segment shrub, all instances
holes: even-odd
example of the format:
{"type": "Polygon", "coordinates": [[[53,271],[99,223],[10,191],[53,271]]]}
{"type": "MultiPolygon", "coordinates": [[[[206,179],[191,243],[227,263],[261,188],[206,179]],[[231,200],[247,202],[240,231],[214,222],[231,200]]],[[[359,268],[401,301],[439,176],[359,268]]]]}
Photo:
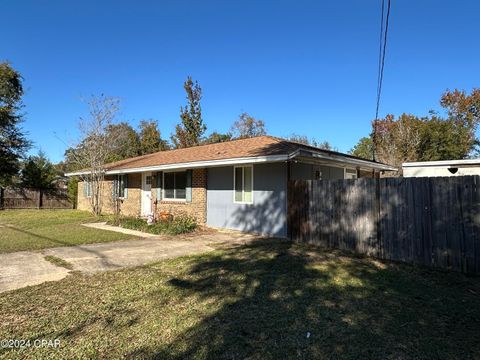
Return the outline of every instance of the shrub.
{"type": "Polygon", "coordinates": [[[121,217],[115,218],[107,222],[107,224],[134,230],[142,231],[154,234],[164,234],[175,235],[194,231],[197,227],[197,223],[194,217],[186,215],[175,216],[172,220],[164,221],[160,221],[149,226],[146,221],[142,219],[131,217],[121,217]]]}

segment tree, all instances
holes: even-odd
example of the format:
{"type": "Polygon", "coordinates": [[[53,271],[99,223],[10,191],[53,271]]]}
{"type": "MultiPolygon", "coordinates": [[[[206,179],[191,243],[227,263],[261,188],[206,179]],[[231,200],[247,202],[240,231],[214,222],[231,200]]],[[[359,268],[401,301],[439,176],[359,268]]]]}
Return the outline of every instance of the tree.
{"type": "Polygon", "coordinates": [[[21,172],[21,183],[23,187],[35,188],[42,189],[46,189],[51,188],[53,183],[57,176],[57,172],[54,165],[49,161],[45,154],[40,150],[37,156],[29,156],[23,165],[21,172]]]}
{"type": "Polygon", "coordinates": [[[362,137],[359,141],[349,152],[351,155],[370,160],[373,160],[373,143],[371,137],[362,137]]]}
{"type": "Polygon", "coordinates": [[[427,119],[422,119],[413,115],[403,114],[395,120],[393,115],[387,115],[384,119],[375,121],[372,125],[375,129],[372,141],[375,147],[376,160],[399,167],[403,162],[410,161],[417,161],[419,153],[419,145],[421,141],[422,130],[427,119]]]}
{"type": "Polygon", "coordinates": [[[422,129],[418,150],[417,161],[430,161],[456,159],[463,159],[468,157],[470,153],[474,150],[477,143],[476,139],[469,126],[464,126],[453,119],[444,120],[435,116],[430,118],[422,129]]]}
{"type": "Polygon", "coordinates": [[[236,139],[249,138],[259,136],[266,135],[265,124],[263,120],[257,119],[245,112],[240,114],[238,120],[235,121],[231,128],[232,137],[236,139]]]}
{"type": "Polygon", "coordinates": [[[181,123],[176,126],[175,133],[171,135],[172,142],[176,148],[181,148],[199,145],[202,137],[206,130],[206,126],[203,122],[200,101],[202,97],[202,89],[196,80],[194,83],[190,75],[184,83],[184,88],[187,94],[187,98],[188,104],[184,107],[180,107],[180,113],[181,123]]]}
{"type": "Polygon", "coordinates": [[[316,141],[313,137],[311,141],[306,135],[301,135],[293,133],[288,137],[288,140],[302,144],[314,146],[316,146],[312,144],[316,144],[316,141]]]}
{"type": "Polygon", "coordinates": [[[161,138],[161,134],[158,128],[158,122],[153,120],[147,121],[143,119],[140,123],[140,132],[139,136],[140,146],[140,154],[143,155],[152,153],[160,151],[168,150],[168,143],[161,138]]]}
{"type": "Polygon", "coordinates": [[[22,77],[18,72],[11,67],[7,62],[0,63],[0,186],[4,186],[10,183],[13,176],[17,174],[20,168],[20,160],[23,154],[30,145],[18,124],[22,121],[22,117],[19,112],[22,107],[21,99],[23,95],[22,77]]]}
{"type": "Polygon", "coordinates": [[[134,128],[125,122],[121,122],[118,124],[112,124],[107,127],[106,131],[108,136],[111,140],[112,145],[113,149],[111,156],[107,161],[108,162],[118,161],[121,160],[137,156],[141,154],[140,138],[134,128]]]}
{"type": "Polygon", "coordinates": [[[319,143],[317,143],[314,145],[313,146],[317,147],[320,149],[330,151],[338,151],[338,148],[334,147],[331,143],[325,140],[319,143]]]}
{"type": "Polygon", "coordinates": [[[476,133],[480,120],[480,89],[474,88],[469,95],[464,91],[457,90],[451,91],[448,90],[442,95],[440,103],[442,107],[446,109],[448,114],[448,120],[454,123],[450,127],[452,128],[453,132],[457,137],[457,151],[463,155],[462,158],[466,157],[476,150],[479,142],[476,137],[476,133]]]}
{"type": "MultiPolygon", "coordinates": [[[[480,89],[473,89],[470,94],[459,90],[447,91],[442,95],[440,105],[447,110],[447,117],[442,117],[432,110],[429,116],[421,117],[404,113],[395,119],[393,115],[388,115],[383,119],[375,120],[372,124],[372,132],[370,141],[375,149],[375,159],[401,168],[402,163],[408,161],[426,161],[462,159],[472,156],[478,148],[479,144],[476,134],[480,120],[480,89]]],[[[351,151],[357,155],[363,156],[368,153],[370,144],[363,138],[351,151]]]]}
{"type": "Polygon", "coordinates": [[[319,142],[314,138],[309,139],[308,137],[304,135],[300,135],[293,133],[288,138],[289,141],[291,141],[310,146],[316,147],[323,150],[333,151],[337,151],[339,150],[335,147],[329,142],[325,140],[326,141],[319,142]]]}
{"type": "Polygon", "coordinates": [[[208,137],[203,140],[203,143],[206,144],[218,143],[228,141],[232,139],[232,135],[229,133],[222,134],[214,131],[208,137]]]}
{"type": "Polygon", "coordinates": [[[69,154],[75,163],[74,167],[88,170],[88,173],[80,176],[84,183],[84,187],[88,183],[91,191],[91,195],[88,199],[93,213],[97,216],[101,214],[103,206],[104,181],[105,165],[113,156],[118,140],[108,130],[115,120],[120,104],[119,99],[102,95],[100,96],[92,96],[87,102],[89,110],[89,114],[87,118],[80,118],[78,124],[81,136],[81,140],[72,150],[69,154]]]}

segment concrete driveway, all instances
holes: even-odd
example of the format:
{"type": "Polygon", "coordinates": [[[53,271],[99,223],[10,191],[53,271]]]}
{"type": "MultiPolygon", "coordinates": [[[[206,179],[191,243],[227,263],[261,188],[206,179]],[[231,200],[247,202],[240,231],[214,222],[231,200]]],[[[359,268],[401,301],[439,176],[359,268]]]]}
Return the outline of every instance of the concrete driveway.
{"type": "Polygon", "coordinates": [[[72,271],[79,271],[83,273],[93,273],[101,271],[112,270],[141,265],[169,258],[199,253],[213,250],[212,244],[218,243],[240,243],[253,240],[255,236],[232,232],[218,232],[172,236],[148,236],[143,233],[144,239],[84,245],[69,247],[60,247],[47,249],[39,251],[25,251],[0,255],[0,292],[21,288],[26,286],[39,284],[46,281],[56,281],[62,279],[72,271]],[[70,264],[73,269],[68,269],[64,267],[55,265],[45,259],[45,256],[52,256],[62,259],[70,264]]]}

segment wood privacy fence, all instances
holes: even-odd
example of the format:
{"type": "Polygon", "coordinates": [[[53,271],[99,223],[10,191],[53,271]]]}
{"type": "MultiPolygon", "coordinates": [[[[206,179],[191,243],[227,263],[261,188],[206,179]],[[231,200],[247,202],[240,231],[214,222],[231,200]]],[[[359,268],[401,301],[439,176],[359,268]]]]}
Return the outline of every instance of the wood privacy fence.
{"type": "Polygon", "coordinates": [[[45,189],[15,188],[5,188],[7,189],[0,188],[0,209],[27,209],[31,208],[34,209],[70,209],[74,207],[67,194],[67,190],[61,189],[54,189],[50,190],[45,189]]]}
{"type": "Polygon", "coordinates": [[[300,180],[290,181],[288,187],[288,226],[290,238],[295,241],[316,244],[326,247],[347,250],[383,259],[401,261],[480,275],[480,176],[464,176],[462,177],[428,178],[396,178],[319,181],[308,181],[300,180]]]}

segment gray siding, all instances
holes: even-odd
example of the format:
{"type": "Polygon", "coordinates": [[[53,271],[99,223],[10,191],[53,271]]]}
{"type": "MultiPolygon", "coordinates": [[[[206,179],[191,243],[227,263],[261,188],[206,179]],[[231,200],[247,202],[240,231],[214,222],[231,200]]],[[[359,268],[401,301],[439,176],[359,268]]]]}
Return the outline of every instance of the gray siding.
{"type": "Polygon", "coordinates": [[[302,163],[292,163],[291,168],[291,176],[292,180],[329,180],[344,179],[344,169],[337,167],[315,165],[302,163]],[[320,171],[320,179],[316,179],[315,176],[316,171],[320,171]]]}
{"type": "Polygon", "coordinates": [[[286,206],[287,176],[287,167],[285,163],[270,163],[253,165],[253,204],[236,204],[233,200],[233,167],[208,168],[207,185],[207,225],[215,227],[226,228],[271,235],[281,237],[287,237],[286,206]]]}

